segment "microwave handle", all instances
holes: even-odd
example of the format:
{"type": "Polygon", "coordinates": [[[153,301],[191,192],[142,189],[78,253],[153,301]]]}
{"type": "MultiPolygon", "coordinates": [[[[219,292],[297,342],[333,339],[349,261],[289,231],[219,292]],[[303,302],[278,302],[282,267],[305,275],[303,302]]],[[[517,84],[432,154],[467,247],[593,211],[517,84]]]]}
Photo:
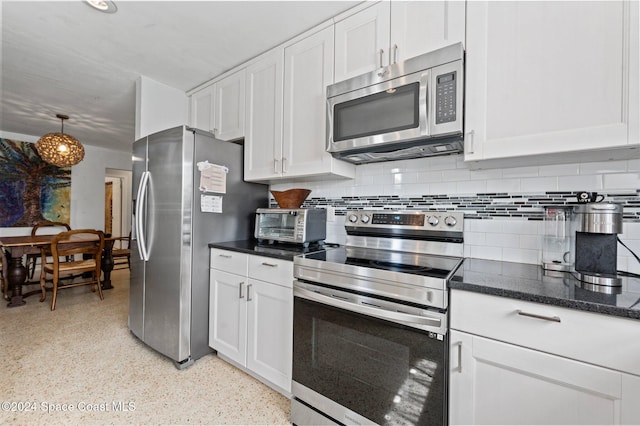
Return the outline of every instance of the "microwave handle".
{"type": "Polygon", "coordinates": [[[419,120],[420,134],[424,136],[430,136],[430,121],[428,117],[431,108],[430,101],[430,93],[431,73],[429,69],[421,75],[419,85],[420,83],[419,96],[419,120]]]}

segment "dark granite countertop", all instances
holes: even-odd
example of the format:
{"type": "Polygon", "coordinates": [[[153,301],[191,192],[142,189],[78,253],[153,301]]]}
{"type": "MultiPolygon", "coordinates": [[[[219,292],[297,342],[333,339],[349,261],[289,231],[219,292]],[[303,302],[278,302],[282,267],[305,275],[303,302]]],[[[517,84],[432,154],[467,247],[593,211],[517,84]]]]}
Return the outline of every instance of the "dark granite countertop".
{"type": "Polygon", "coordinates": [[[265,243],[260,243],[255,239],[244,240],[214,243],[209,243],[209,248],[214,248],[227,250],[231,251],[280,259],[284,260],[293,261],[294,256],[322,250],[336,245],[328,243],[326,244],[313,244],[306,248],[300,245],[293,244],[275,243],[271,244],[265,243]]]}
{"type": "Polygon", "coordinates": [[[640,319],[640,278],[623,277],[623,285],[618,291],[610,294],[582,288],[580,282],[568,273],[551,276],[545,274],[541,266],[536,265],[466,258],[459,271],[449,284],[450,289],[457,289],[557,306],[635,319],[640,319]]]}

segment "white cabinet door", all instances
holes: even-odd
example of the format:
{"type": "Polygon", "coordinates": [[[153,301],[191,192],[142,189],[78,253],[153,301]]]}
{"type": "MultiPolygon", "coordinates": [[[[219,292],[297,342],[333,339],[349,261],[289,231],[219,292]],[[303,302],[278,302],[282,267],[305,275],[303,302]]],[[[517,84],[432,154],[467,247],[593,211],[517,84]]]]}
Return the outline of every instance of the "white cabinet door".
{"type": "Polygon", "coordinates": [[[214,102],[214,85],[211,85],[192,94],[190,98],[190,126],[202,130],[213,132],[214,126],[213,116],[214,102]]]}
{"type": "Polygon", "coordinates": [[[390,11],[389,1],[382,1],[335,24],[335,81],[342,81],[374,70],[382,66],[388,65],[389,55],[390,11]]]}
{"type": "Polygon", "coordinates": [[[394,63],[459,42],[465,42],[465,1],[456,0],[448,1],[395,1],[391,2],[391,28],[390,63],[394,63]]]}
{"type": "Polygon", "coordinates": [[[638,74],[637,67],[638,45],[637,37],[638,15],[631,16],[637,2],[616,1],[523,2],[517,1],[473,1],[467,3],[466,54],[465,161],[626,147],[629,142],[630,121],[637,122],[637,90],[631,92],[630,87],[637,87],[638,74]]]}
{"type": "Polygon", "coordinates": [[[247,281],[246,277],[211,269],[210,274],[210,307],[209,330],[209,346],[242,365],[246,364],[246,344],[247,340],[246,333],[246,291],[247,281]]]}
{"type": "Polygon", "coordinates": [[[239,71],[215,83],[215,106],[214,110],[215,120],[215,124],[214,128],[216,137],[222,140],[234,140],[244,137],[245,97],[245,82],[246,78],[245,69],[239,71]]]}
{"type": "Polygon", "coordinates": [[[292,45],[285,48],[284,120],[283,133],[283,151],[282,166],[283,176],[289,174],[298,176],[319,174],[330,169],[333,158],[326,150],[326,87],[333,82],[333,38],[333,27],[329,27],[292,45]]]}
{"type": "Polygon", "coordinates": [[[621,415],[621,424],[640,424],[640,404],[637,403],[640,399],[640,377],[627,374],[622,374],[622,392],[621,415]]]}
{"type": "Polygon", "coordinates": [[[293,312],[293,290],[283,286],[272,284],[250,278],[247,291],[248,319],[248,342],[247,367],[254,372],[287,391],[291,391],[292,364],[293,312]]]}
{"type": "Polygon", "coordinates": [[[244,170],[245,180],[254,180],[267,179],[281,175],[282,141],[283,81],[283,49],[278,48],[268,53],[261,59],[246,69],[246,116],[244,170]]]}
{"type": "Polygon", "coordinates": [[[465,42],[465,1],[398,1],[392,0],[381,2],[336,23],[335,81],[340,81],[363,74],[388,65],[458,42],[465,42]]]}
{"type": "Polygon", "coordinates": [[[637,389],[638,378],[607,369],[452,330],[450,336],[451,340],[450,365],[450,424],[620,424],[623,415],[634,424],[640,421],[632,407],[627,407],[630,411],[624,414],[621,408],[638,398],[637,389]]]}

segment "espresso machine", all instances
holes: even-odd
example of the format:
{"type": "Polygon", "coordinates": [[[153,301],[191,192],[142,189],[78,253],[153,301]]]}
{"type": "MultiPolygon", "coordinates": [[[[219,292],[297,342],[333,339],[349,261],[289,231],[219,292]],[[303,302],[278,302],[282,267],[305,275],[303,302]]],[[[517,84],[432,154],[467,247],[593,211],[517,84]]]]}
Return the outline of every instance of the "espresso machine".
{"type": "Polygon", "coordinates": [[[621,205],[608,203],[585,203],[574,207],[573,216],[572,237],[574,241],[572,245],[572,256],[574,276],[582,282],[593,285],[615,287],[621,286],[622,281],[617,275],[617,235],[622,234],[623,218],[623,209],[621,205]]]}

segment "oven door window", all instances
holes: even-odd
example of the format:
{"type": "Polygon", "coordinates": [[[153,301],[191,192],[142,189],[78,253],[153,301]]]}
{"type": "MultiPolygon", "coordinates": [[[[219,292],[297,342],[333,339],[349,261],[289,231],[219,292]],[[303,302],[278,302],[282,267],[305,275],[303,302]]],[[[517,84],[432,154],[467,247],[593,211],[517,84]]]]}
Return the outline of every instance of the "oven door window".
{"type": "Polygon", "coordinates": [[[339,103],[334,106],[333,118],[334,122],[333,131],[333,142],[400,131],[419,127],[419,96],[420,84],[417,82],[352,100],[339,103]]]}
{"type": "Polygon", "coordinates": [[[293,380],[378,424],[444,424],[446,420],[446,390],[445,381],[446,339],[441,340],[423,331],[296,297],[294,307],[294,331],[293,380]]]}
{"type": "Polygon", "coordinates": [[[293,238],[295,233],[296,219],[298,215],[274,213],[273,214],[267,213],[263,213],[259,215],[259,228],[258,226],[259,233],[258,238],[283,238],[281,237],[293,238]]]}

